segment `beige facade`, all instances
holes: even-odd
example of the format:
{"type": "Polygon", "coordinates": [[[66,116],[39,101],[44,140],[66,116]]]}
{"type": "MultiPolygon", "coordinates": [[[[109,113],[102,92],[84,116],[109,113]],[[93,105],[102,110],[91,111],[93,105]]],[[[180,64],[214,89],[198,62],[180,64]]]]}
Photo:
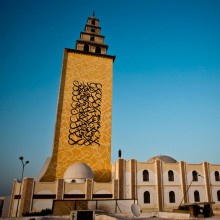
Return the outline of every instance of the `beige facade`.
{"type": "MultiPolygon", "coordinates": [[[[112,200],[121,199],[120,203],[123,208],[123,202],[132,201],[136,201],[143,212],[160,211],[171,211],[178,208],[179,204],[198,202],[214,202],[213,207],[214,211],[220,208],[220,165],[216,165],[205,162],[198,164],[188,164],[182,161],[169,163],[159,159],[152,162],[140,162],[136,160],[125,160],[121,158],[112,164],[112,181],[107,183],[96,182],[91,179],[85,179],[80,183],[68,183],[61,179],[54,182],[38,182],[29,178],[25,179],[22,185],[22,193],[20,205],[20,215],[25,212],[31,212],[40,211],[47,208],[52,209],[54,200],[60,200],[95,201],[112,200]],[[27,181],[34,183],[29,185],[30,189],[26,189],[27,181]],[[28,205],[23,207],[24,201],[28,201],[28,205]],[[61,189],[59,189],[59,181],[62,181],[61,189]],[[197,171],[197,175],[193,176],[193,171],[197,171]],[[205,163],[208,168],[206,173],[205,163]],[[184,169],[181,168],[184,163],[184,169]],[[211,180],[207,183],[207,179],[211,180]],[[160,168],[158,169],[158,163],[160,168]]],[[[13,191],[11,203],[10,216],[15,216],[18,198],[18,190],[21,184],[15,181],[13,191]]]]}
{"type": "Polygon", "coordinates": [[[76,50],[72,49],[65,49],[64,54],[58,103],[54,142],[52,156],[48,165],[39,180],[45,182],[50,182],[64,177],[64,174],[68,167],[77,162],[83,162],[90,166],[93,171],[95,181],[108,182],[111,180],[111,136],[112,102],[112,77],[114,56],[105,55],[107,47],[103,42],[104,37],[100,35],[100,29],[98,25],[98,20],[94,17],[88,19],[85,31],[81,33],[81,37],[76,46],[76,50]]]}
{"type": "Polygon", "coordinates": [[[124,183],[121,187],[124,192],[124,198],[131,198],[131,193],[134,186],[136,193],[135,197],[142,209],[148,211],[152,210],[167,211],[171,211],[177,208],[181,204],[189,202],[191,203],[196,202],[216,202],[213,206],[215,208],[220,208],[220,165],[215,165],[204,162],[200,164],[188,164],[182,161],[176,162],[164,162],[163,158],[149,162],[139,162],[135,160],[134,166],[135,174],[135,180],[132,186],[132,179],[130,169],[131,171],[131,160],[127,161],[120,159],[113,164],[113,170],[117,170],[113,174],[113,178],[117,177],[123,179],[124,183]],[[125,172],[119,172],[121,163],[125,172]],[[194,172],[196,172],[197,176],[192,177],[194,172]],[[198,197],[196,194],[198,191],[198,197]]]}
{"type": "Polygon", "coordinates": [[[189,164],[183,161],[178,161],[168,156],[157,156],[145,162],[140,162],[135,159],[127,160],[120,158],[111,165],[111,131],[112,109],[112,78],[114,57],[106,54],[108,47],[104,42],[104,37],[100,33],[99,20],[93,16],[88,19],[85,29],[80,35],[80,39],[76,43],[76,49],[65,49],[64,54],[56,121],[52,157],[42,170],[39,181],[29,178],[25,178],[22,183],[14,181],[11,198],[9,216],[14,217],[18,206],[18,215],[31,212],[38,212],[44,209],[52,209],[54,204],[59,201],[61,208],[74,202],[77,209],[76,201],[82,201],[86,208],[100,209],[110,212],[116,212],[118,208],[129,207],[125,211],[130,211],[130,204],[137,202],[143,212],[154,211],[171,211],[178,208],[180,204],[196,202],[214,202],[214,209],[220,209],[220,164],[210,164],[206,162],[199,164],[189,164]],[[18,192],[21,186],[21,193],[18,192]]]}

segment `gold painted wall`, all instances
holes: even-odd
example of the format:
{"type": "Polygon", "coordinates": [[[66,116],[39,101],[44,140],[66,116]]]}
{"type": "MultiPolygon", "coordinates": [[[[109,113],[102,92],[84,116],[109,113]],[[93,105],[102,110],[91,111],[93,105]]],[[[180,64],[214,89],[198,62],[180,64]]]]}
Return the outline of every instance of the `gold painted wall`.
{"type": "Polygon", "coordinates": [[[100,182],[107,182],[111,180],[110,161],[111,163],[111,130],[112,108],[112,76],[114,56],[92,54],[70,49],[65,49],[64,54],[62,72],[58,105],[53,151],[50,163],[46,171],[40,181],[54,181],[57,179],[62,178],[67,168],[75,162],[83,162],[90,166],[94,173],[94,180],[100,182]],[[84,84],[91,83],[96,83],[101,84],[101,105],[99,109],[101,118],[100,119],[99,138],[98,143],[100,144],[92,143],[86,147],[86,145],[72,144],[69,142],[70,126],[70,118],[72,114],[73,84],[74,80],[84,84]]]}

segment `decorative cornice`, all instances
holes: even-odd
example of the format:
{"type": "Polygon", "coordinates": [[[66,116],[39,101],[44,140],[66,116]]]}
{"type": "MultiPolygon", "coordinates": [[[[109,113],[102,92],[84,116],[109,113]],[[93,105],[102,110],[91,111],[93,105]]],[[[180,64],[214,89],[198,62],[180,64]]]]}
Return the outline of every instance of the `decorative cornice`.
{"type": "Polygon", "coordinates": [[[85,34],[97,36],[103,38],[105,38],[105,36],[100,34],[97,34],[93,32],[89,32],[83,31],[79,34],[85,34]]]}
{"type": "Polygon", "coordinates": [[[83,51],[78,50],[74,49],[66,48],[64,49],[68,52],[72,52],[75,53],[88,55],[100,57],[106,58],[113,59],[113,62],[115,60],[116,56],[109,55],[96,53],[83,51]]]}
{"type": "Polygon", "coordinates": [[[84,45],[84,43],[95,46],[99,46],[104,48],[108,48],[108,45],[104,44],[98,43],[93,42],[84,40],[77,40],[76,43],[83,43],[84,45]]]}
{"type": "Polygon", "coordinates": [[[101,27],[99,26],[87,24],[86,23],[85,27],[90,27],[98,29],[102,30],[101,29],[101,27]]]}
{"type": "Polygon", "coordinates": [[[94,16],[90,17],[87,18],[89,19],[93,19],[99,21],[99,19],[98,19],[94,16]]]}

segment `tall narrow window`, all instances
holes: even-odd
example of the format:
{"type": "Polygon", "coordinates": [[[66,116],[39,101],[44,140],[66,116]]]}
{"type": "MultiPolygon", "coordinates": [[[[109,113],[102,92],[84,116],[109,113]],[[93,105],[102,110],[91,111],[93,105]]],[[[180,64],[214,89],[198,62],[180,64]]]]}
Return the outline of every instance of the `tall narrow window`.
{"type": "Polygon", "coordinates": [[[215,176],[215,181],[220,181],[220,179],[219,172],[217,171],[214,172],[215,176]]]}
{"type": "Polygon", "coordinates": [[[91,27],[91,32],[95,33],[95,28],[91,27]]]}
{"type": "Polygon", "coordinates": [[[196,191],[198,190],[194,191],[194,201],[196,202],[200,202],[200,196],[198,191],[196,191]]]}
{"type": "Polygon", "coordinates": [[[150,195],[149,191],[145,191],[144,194],[144,203],[150,203],[150,195]]]}
{"type": "Polygon", "coordinates": [[[84,51],[88,52],[89,50],[89,45],[85,44],[84,47],[84,51]]]}
{"type": "Polygon", "coordinates": [[[193,171],[192,174],[193,181],[198,181],[198,173],[195,171],[193,171]]]}
{"type": "Polygon", "coordinates": [[[94,35],[91,35],[90,37],[90,41],[94,41],[95,38],[94,35]]]}
{"type": "Polygon", "coordinates": [[[217,201],[220,201],[220,190],[218,190],[217,193],[217,201]]]}
{"type": "Polygon", "coordinates": [[[175,203],[175,195],[174,191],[170,191],[169,194],[169,202],[171,203],[175,203]]]}
{"type": "Polygon", "coordinates": [[[96,48],[96,52],[95,50],[96,53],[101,53],[101,49],[98,45],[96,48]]]}
{"type": "Polygon", "coordinates": [[[92,25],[95,25],[95,20],[94,18],[91,22],[92,25]]]}
{"type": "Polygon", "coordinates": [[[169,170],[168,173],[168,180],[170,181],[174,181],[174,174],[172,170],[169,170]]]}
{"type": "Polygon", "coordinates": [[[143,181],[149,181],[149,174],[148,170],[144,170],[143,173],[143,181]]]}

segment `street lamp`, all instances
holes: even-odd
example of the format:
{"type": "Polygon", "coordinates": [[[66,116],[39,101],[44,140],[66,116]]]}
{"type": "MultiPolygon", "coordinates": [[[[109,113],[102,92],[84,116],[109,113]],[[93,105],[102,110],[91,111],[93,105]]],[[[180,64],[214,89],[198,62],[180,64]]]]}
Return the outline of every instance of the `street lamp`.
{"type": "Polygon", "coordinates": [[[19,192],[17,205],[16,214],[16,218],[18,214],[18,209],[20,200],[21,186],[23,181],[23,177],[25,165],[26,165],[30,162],[28,161],[24,162],[23,159],[24,159],[22,155],[21,157],[20,155],[19,160],[21,160],[22,164],[22,172],[20,184],[19,192]]]}

